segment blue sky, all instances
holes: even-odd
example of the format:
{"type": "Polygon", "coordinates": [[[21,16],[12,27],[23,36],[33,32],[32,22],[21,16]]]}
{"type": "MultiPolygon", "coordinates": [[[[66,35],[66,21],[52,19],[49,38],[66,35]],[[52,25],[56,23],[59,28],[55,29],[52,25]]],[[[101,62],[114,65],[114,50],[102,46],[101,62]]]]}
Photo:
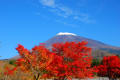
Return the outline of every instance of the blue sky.
{"type": "Polygon", "coordinates": [[[98,40],[111,45],[120,47],[120,36],[119,38],[120,32],[120,0],[0,0],[0,56],[2,56],[0,59],[10,58],[18,54],[16,50],[15,49],[17,46],[17,44],[21,44],[25,46],[26,48],[30,49],[34,46],[39,44],[40,43],[44,42],[57,34],[57,33],[62,32],[69,32],[74,33],[80,36],[82,36],[96,40],[98,40]]]}

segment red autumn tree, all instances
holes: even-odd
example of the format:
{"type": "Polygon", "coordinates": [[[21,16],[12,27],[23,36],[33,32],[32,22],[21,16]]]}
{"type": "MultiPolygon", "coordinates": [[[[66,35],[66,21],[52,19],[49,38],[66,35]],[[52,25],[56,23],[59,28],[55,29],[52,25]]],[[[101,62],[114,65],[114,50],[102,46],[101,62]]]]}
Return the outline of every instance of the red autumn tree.
{"type": "Polygon", "coordinates": [[[51,65],[52,65],[50,69],[53,71],[55,71],[56,77],[59,77],[59,80],[61,79],[62,80],[65,78],[69,78],[73,77],[82,78],[92,77],[93,75],[93,69],[89,66],[91,66],[91,62],[92,58],[91,53],[91,48],[86,47],[87,43],[87,42],[82,41],[84,42],[79,42],[77,43],[73,42],[59,43],[53,44],[52,52],[58,55],[59,58],[60,56],[59,60],[55,59],[51,65]],[[52,67],[53,66],[55,67],[52,67]]]}
{"type": "Polygon", "coordinates": [[[91,59],[92,61],[91,52],[91,48],[86,47],[87,42],[77,42],[79,43],[71,42],[68,42],[64,43],[59,43],[53,44],[52,49],[53,50],[49,50],[42,45],[43,46],[35,46],[32,50],[28,50],[21,45],[18,45],[17,50],[20,55],[21,58],[17,60],[17,67],[18,67],[23,71],[27,72],[32,73],[33,76],[34,74],[34,79],[37,80],[41,77],[42,78],[49,78],[54,77],[58,79],[59,80],[64,80],[62,79],[67,78],[69,79],[73,77],[81,78],[92,77],[93,73],[93,69],[89,66],[91,66],[91,59]]]}
{"type": "MultiPolygon", "coordinates": [[[[19,67],[22,71],[32,73],[33,77],[34,75],[34,80],[38,80],[41,76],[42,77],[47,73],[49,72],[46,70],[47,65],[48,67],[49,65],[52,61],[53,57],[53,54],[47,49],[43,46],[36,46],[31,50],[30,51],[26,49],[21,45],[17,45],[19,46],[15,49],[17,49],[19,53],[21,58],[17,60],[17,67],[19,67]]],[[[47,77],[49,77],[48,75],[47,77]]]]}
{"type": "Polygon", "coordinates": [[[120,58],[117,56],[107,56],[109,57],[104,57],[103,60],[102,65],[100,65],[97,67],[98,71],[98,76],[107,77],[109,77],[109,79],[115,79],[119,77],[120,77],[120,58]]]}

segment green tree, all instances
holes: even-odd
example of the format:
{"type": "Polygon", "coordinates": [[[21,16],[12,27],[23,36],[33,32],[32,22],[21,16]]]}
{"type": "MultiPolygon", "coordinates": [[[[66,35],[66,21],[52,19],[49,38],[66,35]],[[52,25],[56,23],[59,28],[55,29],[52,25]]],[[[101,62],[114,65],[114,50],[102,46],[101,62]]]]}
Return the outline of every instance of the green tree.
{"type": "Polygon", "coordinates": [[[93,66],[91,67],[97,66],[101,64],[101,61],[98,59],[93,59],[92,62],[91,66],[93,66]]]}

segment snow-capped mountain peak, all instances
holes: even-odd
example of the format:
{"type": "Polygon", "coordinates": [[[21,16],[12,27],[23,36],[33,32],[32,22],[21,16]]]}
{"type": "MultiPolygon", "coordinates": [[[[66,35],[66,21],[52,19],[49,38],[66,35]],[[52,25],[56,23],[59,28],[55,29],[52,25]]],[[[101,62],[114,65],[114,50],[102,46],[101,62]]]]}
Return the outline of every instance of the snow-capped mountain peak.
{"type": "Polygon", "coordinates": [[[76,34],[67,32],[61,32],[56,35],[69,35],[78,36],[76,34]]]}

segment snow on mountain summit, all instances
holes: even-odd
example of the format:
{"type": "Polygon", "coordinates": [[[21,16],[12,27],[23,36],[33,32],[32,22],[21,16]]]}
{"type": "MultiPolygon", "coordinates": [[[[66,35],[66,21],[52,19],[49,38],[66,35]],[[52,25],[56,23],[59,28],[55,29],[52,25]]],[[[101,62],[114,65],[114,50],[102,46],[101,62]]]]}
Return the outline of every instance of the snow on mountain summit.
{"type": "Polygon", "coordinates": [[[69,35],[78,36],[76,34],[67,32],[61,32],[56,35],[69,35]]]}

